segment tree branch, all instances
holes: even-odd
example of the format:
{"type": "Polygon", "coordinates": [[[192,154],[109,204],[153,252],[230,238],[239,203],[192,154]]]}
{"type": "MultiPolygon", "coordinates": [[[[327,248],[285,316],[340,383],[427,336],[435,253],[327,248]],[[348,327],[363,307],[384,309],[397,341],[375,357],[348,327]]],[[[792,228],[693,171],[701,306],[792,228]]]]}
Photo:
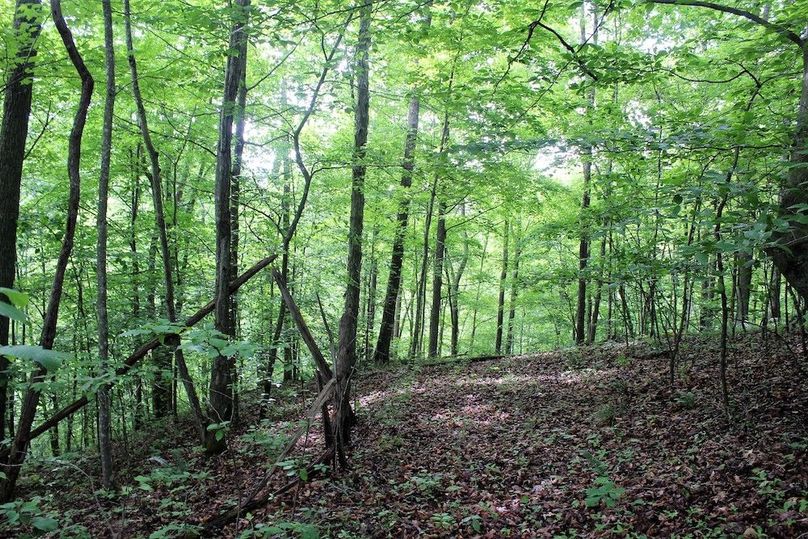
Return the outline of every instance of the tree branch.
{"type": "Polygon", "coordinates": [[[806,42],[796,33],[780,25],[771,22],[759,16],[744,10],[711,2],[698,0],[649,0],[651,3],[660,4],[689,6],[706,8],[712,10],[735,15],[742,17],[763,26],[769,30],[777,33],[796,44],[802,49],[806,42]]]}

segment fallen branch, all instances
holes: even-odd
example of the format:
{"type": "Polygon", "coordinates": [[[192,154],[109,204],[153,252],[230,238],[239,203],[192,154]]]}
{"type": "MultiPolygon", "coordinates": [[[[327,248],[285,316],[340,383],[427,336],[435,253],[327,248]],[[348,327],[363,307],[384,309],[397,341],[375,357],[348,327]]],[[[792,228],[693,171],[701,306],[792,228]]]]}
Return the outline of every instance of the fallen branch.
{"type": "Polygon", "coordinates": [[[461,356],[450,357],[443,360],[419,363],[416,365],[428,367],[447,365],[466,362],[471,363],[493,361],[516,357],[518,356],[506,355],[485,355],[483,356],[477,356],[473,357],[461,356]]]}
{"type": "MultiPolygon", "coordinates": [[[[62,420],[73,414],[89,403],[90,399],[85,395],[64,407],[31,431],[27,441],[34,439],[56,425],[62,420]]],[[[259,261],[230,283],[228,291],[231,295],[263,269],[269,266],[277,257],[276,253],[259,261]]],[[[161,344],[160,339],[155,338],[140,347],[125,360],[123,366],[116,370],[116,375],[120,376],[125,374],[150,352],[161,344]]],[[[215,306],[215,301],[211,300],[185,321],[185,327],[192,327],[212,312],[215,306]]],[[[5,454],[7,450],[0,454],[5,454]]]]}
{"type": "Polygon", "coordinates": [[[318,370],[324,379],[329,380],[333,378],[333,374],[330,368],[306,323],[299,308],[289,292],[286,282],[282,274],[273,268],[271,273],[277,284],[284,302],[291,316],[297,327],[301,337],[309,350],[317,366],[318,370]]]}
{"type": "MultiPolygon", "coordinates": [[[[203,528],[202,536],[211,536],[210,531],[218,529],[238,518],[243,513],[263,505],[272,497],[286,491],[297,484],[297,480],[278,490],[261,495],[267,486],[270,479],[278,467],[278,463],[289,454],[297,442],[310,427],[310,423],[325,404],[333,397],[335,382],[332,377],[325,385],[315,399],[305,417],[306,425],[301,426],[292,436],[265,475],[253,488],[248,496],[242,500],[233,508],[209,520],[203,528]]],[[[326,452],[313,462],[310,467],[328,461],[333,455],[333,448],[329,448],[326,452]]]]}

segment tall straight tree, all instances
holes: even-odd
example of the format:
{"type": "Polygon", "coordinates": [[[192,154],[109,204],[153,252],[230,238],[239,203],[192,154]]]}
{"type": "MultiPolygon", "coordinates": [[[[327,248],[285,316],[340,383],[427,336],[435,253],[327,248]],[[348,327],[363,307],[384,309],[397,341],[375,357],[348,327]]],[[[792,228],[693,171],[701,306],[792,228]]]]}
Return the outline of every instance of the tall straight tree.
{"type": "Polygon", "coordinates": [[[402,164],[403,169],[400,182],[403,192],[400,200],[393,242],[389,276],[385,296],[383,302],[383,309],[378,338],[374,353],[374,361],[383,364],[389,362],[396,308],[401,288],[401,280],[404,257],[404,245],[408,223],[410,202],[410,195],[408,191],[412,184],[415,151],[419,124],[420,98],[415,92],[410,99],[407,124],[408,128],[405,141],[404,156],[402,164]]]}
{"type": "MultiPolygon", "coordinates": [[[[383,304],[383,309],[378,338],[374,353],[374,361],[381,364],[388,363],[390,359],[390,349],[393,337],[396,314],[396,307],[399,302],[404,254],[404,245],[407,231],[411,196],[409,192],[412,182],[415,160],[415,153],[418,134],[420,110],[420,97],[417,91],[413,90],[409,103],[407,121],[407,134],[405,139],[404,154],[402,162],[402,172],[400,183],[403,192],[400,199],[394,236],[388,281],[383,304]]],[[[424,31],[431,26],[431,15],[427,14],[424,24],[424,31]]]]}
{"type": "Polygon", "coordinates": [[[504,322],[505,310],[505,305],[506,283],[508,274],[509,252],[509,247],[510,225],[507,218],[504,223],[503,250],[499,287],[497,314],[497,321],[495,341],[495,350],[498,355],[502,352],[502,346],[504,322]]]}
{"type": "MultiPolygon", "coordinates": [[[[98,234],[97,244],[96,271],[98,291],[97,296],[98,339],[100,367],[101,373],[108,369],[109,351],[109,329],[107,303],[107,252],[108,230],[107,216],[112,138],[112,128],[115,94],[115,66],[111,0],[102,0],[102,6],[104,25],[105,75],[106,88],[101,147],[101,154],[97,216],[96,223],[98,234]]],[[[98,435],[102,469],[102,486],[108,489],[112,487],[113,479],[113,468],[111,444],[111,408],[110,389],[106,384],[99,389],[98,426],[98,435]]]]}
{"type": "MultiPolygon", "coordinates": [[[[7,78],[5,87],[3,117],[0,129],[0,287],[12,288],[14,284],[16,265],[17,225],[19,214],[20,192],[32,100],[34,58],[36,54],[35,45],[41,31],[38,13],[42,0],[17,0],[14,19],[14,40],[17,47],[17,52],[7,78]]],[[[0,355],[0,439],[5,435],[8,397],[8,359],[0,355]]],[[[9,345],[10,320],[0,315],[0,346],[9,345]]]]}
{"type": "MultiPolygon", "coordinates": [[[[66,215],[65,231],[57,259],[53,282],[42,326],[40,341],[41,348],[48,350],[52,349],[56,336],[58,318],[66,271],[73,249],[80,199],[80,166],[82,139],[94,86],[94,81],[75,44],[72,33],[67,24],[62,13],[60,0],[51,0],[51,15],[70,60],[81,80],[81,92],[68,143],[67,169],[69,180],[69,191],[66,215]]],[[[17,430],[11,445],[4,468],[5,478],[2,484],[2,499],[6,501],[13,499],[16,481],[30,445],[31,431],[40,398],[41,386],[48,374],[48,369],[41,364],[32,374],[22,404],[17,430]]]]}
{"type": "MultiPolygon", "coordinates": [[[[233,168],[232,151],[234,119],[243,72],[246,68],[246,36],[250,0],[237,0],[235,5],[239,8],[234,11],[229,48],[231,52],[227,57],[222,107],[219,119],[219,136],[216,155],[216,168],[214,193],[216,225],[216,284],[215,329],[231,338],[235,335],[235,323],[229,289],[232,271],[231,253],[232,229],[232,194],[231,190],[233,168]]],[[[234,358],[225,356],[220,353],[213,361],[210,380],[208,422],[213,423],[229,422],[232,418],[234,409],[233,384],[234,358]]],[[[208,454],[220,453],[225,447],[225,438],[219,429],[208,429],[205,444],[208,454]]]]}
{"type": "MultiPolygon", "coordinates": [[[[576,311],[575,339],[577,344],[584,344],[586,340],[587,300],[587,282],[586,271],[590,256],[589,251],[590,246],[588,217],[587,213],[590,206],[590,199],[593,155],[593,149],[591,144],[586,142],[582,148],[583,165],[583,190],[581,204],[579,254],[579,269],[576,311]]],[[[581,9],[580,31],[581,43],[586,43],[588,39],[586,27],[587,2],[583,2],[581,9]]],[[[594,80],[588,91],[587,97],[586,114],[591,117],[595,103],[595,93],[594,80]]],[[[593,29],[592,43],[597,46],[598,36],[598,20],[593,8],[593,29]]]]}
{"type": "Polygon", "coordinates": [[[359,5],[360,24],[354,62],[357,97],[355,116],[354,141],[351,192],[351,203],[348,239],[347,276],[344,310],[340,320],[337,353],[335,360],[336,394],[335,435],[337,454],[341,464],[346,465],[345,450],[349,443],[352,414],[350,407],[350,395],[351,381],[356,361],[356,342],[360,297],[360,285],[362,261],[362,241],[364,221],[364,185],[366,173],[365,161],[369,119],[369,53],[371,42],[370,26],[373,3],[369,0],[359,5]]]}
{"type": "MultiPolygon", "coordinates": [[[[438,218],[436,230],[436,238],[435,253],[433,261],[433,278],[432,297],[430,315],[428,351],[429,357],[433,358],[438,356],[439,327],[440,323],[445,247],[447,231],[446,226],[446,216],[447,208],[444,200],[439,200],[438,207],[438,218]]],[[[439,166],[443,165],[449,134],[449,116],[447,111],[444,116],[439,149],[439,166]]],[[[434,183],[437,187],[437,178],[434,183]]],[[[436,175],[440,174],[439,170],[436,175]]]]}
{"type": "MultiPolygon", "coordinates": [[[[148,125],[147,115],[141,92],[133,41],[130,5],[129,0],[123,0],[126,46],[132,82],[132,92],[137,111],[138,121],[144,145],[150,161],[150,178],[156,230],[159,238],[163,269],[165,293],[164,302],[169,321],[173,323],[178,321],[174,290],[174,278],[171,252],[169,248],[162,193],[162,176],[158,153],[153,143],[148,125]]],[[[174,353],[176,364],[190,403],[195,425],[200,441],[206,441],[205,420],[196,390],[184,359],[183,350],[176,346],[174,353]]],[[[177,335],[165,340],[175,346],[179,344],[177,335]]]]}

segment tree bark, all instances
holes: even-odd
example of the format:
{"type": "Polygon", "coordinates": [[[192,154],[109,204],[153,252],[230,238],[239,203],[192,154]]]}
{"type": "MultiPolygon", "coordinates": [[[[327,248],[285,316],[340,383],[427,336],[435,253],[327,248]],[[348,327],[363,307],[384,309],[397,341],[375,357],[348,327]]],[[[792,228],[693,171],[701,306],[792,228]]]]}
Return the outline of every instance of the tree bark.
{"type": "Polygon", "coordinates": [[[336,396],[335,433],[336,451],[342,466],[348,465],[345,451],[350,443],[350,431],[352,414],[350,408],[350,395],[351,381],[356,359],[356,342],[362,258],[362,239],[364,220],[364,183],[366,172],[365,156],[368,135],[369,113],[369,53],[371,41],[370,28],[372,8],[372,1],[368,0],[360,6],[360,25],[354,63],[357,89],[357,103],[355,111],[355,126],[351,192],[351,205],[348,240],[347,277],[344,311],[340,321],[337,356],[335,362],[336,396]]]}
{"type": "Polygon", "coordinates": [[[522,249],[522,240],[518,222],[514,235],[515,252],[514,253],[513,270],[511,278],[510,289],[511,293],[508,318],[506,340],[505,351],[508,355],[513,354],[514,334],[514,324],[518,291],[519,266],[522,249]]]}
{"type": "Polygon", "coordinates": [[[507,281],[509,260],[509,247],[510,225],[506,218],[504,225],[503,253],[499,283],[499,288],[495,345],[495,352],[499,355],[502,351],[502,345],[504,321],[506,281],[507,281]]]}
{"type": "MultiPolygon", "coordinates": [[[[579,270],[576,309],[576,321],[575,332],[576,344],[584,344],[586,338],[587,304],[587,283],[586,272],[589,256],[589,228],[587,212],[590,204],[591,177],[593,154],[592,144],[585,143],[583,150],[583,191],[581,203],[579,254],[579,270]]],[[[587,42],[586,27],[586,17],[587,1],[581,5],[581,19],[580,30],[582,43],[587,42]]],[[[588,91],[587,102],[587,116],[591,116],[595,103],[595,89],[592,85],[588,91]]],[[[597,16],[593,12],[593,31],[592,42],[597,46],[598,36],[598,25],[597,16]]]]}
{"type": "MultiPolygon", "coordinates": [[[[60,251],[57,260],[53,282],[40,338],[40,346],[44,349],[52,349],[55,341],[58,317],[66,270],[73,247],[80,200],[80,163],[82,138],[94,85],[94,81],[75,45],[72,34],[62,14],[60,0],[51,0],[51,14],[58,32],[72,64],[81,79],[81,94],[68,142],[68,152],[67,167],[69,179],[69,192],[65,230],[60,251]]],[[[6,477],[2,484],[2,500],[7,501],[13,499],[16,481],[28,450],[30,434],[40,397],[40,386],[49,372],[41,365],[32,375],[23,402],[16,434],[12,442],[4,470],[6,477]]]]}
{"type": "MultiPolygon", "coordinates": [[[[107,308],[107,244],[108,238],[107,215],[112,137],[112,128],[115,94],[115,73],[112,13],[110,0],[102,0],[102,7],[104,24],[105,74],[106,89],[102,132],[98,203],[96,225],[98,231],[96,265],[97,287],[97,302],[99,369],[102,374],[107,373],[109,357],[109,328],[107,308]]],[[[99,406],[98,433],[102,473],[102,485],[106,490],[113,487],[113,467],[111,441],[111,410],[110,387],[106,384],[99,388],[98,398],[99,406]]]]}
{"type": "Polygon", "coordinates": [[[410,204],[410,195],[408,191],[412,183],[419,122],[420,101],[417,94],[413,94],[410,100],[407,123],[408,129],[405,141],[404,155],[402,165],[403,169],[400,182],[403,191],[399,205],[396,228],[393,243],[388,281],[383,306],[382,317],[374,357],[376,363],[385,364],[389,362],[396,310],[396,306],[400,298],[401,280],[404,257],[404,244],[407,230],[410,204]]]}
{"type": "MultiPolygon", "coordinates": [[[[168,237],[163,206],[162,179],[158,153],[154,146],[148,126],[147,117],[140,88],[133,42],[129,0],[123,0],[127,55],[132,79],[132,91],[137,111],[141,135],[150,160],[151,168],[150,176],[156,225],[159,237],[164,276],[165,296],[164,304],[170,322],[177,322],[172,266],[172,258],[168,243],[168,237]]],[[[184,359],[184,355],[180,349],[175,349],[175,360],[189,400],[198,436],[204,443],[206,432],[205,420],[196,390],[184,359]]],[[[178,345],[177,338],[169,341],[178,345]]]]}
{"type": "MultiPolygon", "coordinates": [[[[235,327],[228,285],[231,279],[231,262],[232,146],[234,110],[237,106],[238,94],[243,72],[246,67],[246,25],[249,14],[249,0],[237,0],[236,4],[239,8],[234,15],[229,47],[238,53],[228,56],[225,77],[222,108],[220,113],[215,185],[214,191],[216,222],[216,286],[215,329],[230,338],[234,337],[235,327]]],[[[234,406],[233,381],[234,358],[219,354],[214,360],[212,365],[208,397],[209,401],[208,423],[226,423],[232,419],[234,406]]],[[[220,430],[206,430],[205,445],[208,454],[220,453],[226,446],[226,438],[220,430]]]]}
{"type": "MultiPolygon", "coordinates": [[[[15,39],[19,44],[19,51],[8,74],[5,87],[3,117],[0,129],[0,287],[13,288],[14,284],[16,263],[17,224],[19,216],[20,190],[32,99],[33,75],[33,60],[37,51],[35,46],[41,30],[36,11],[41,5],[41,0],[17,0],[13,25],[15,39]]],[[[5,437],[8,397],[8,372],[9,362],[6,357],[0,355],[0,438],[5,437]]],[[[10,319],[0,316],[0,346],[9,345],[10,319]]]]}
{"type": "MultiPolygon", "coordinates": [[[[441,316],[441,305],[443,285],[443,271],[446,237],[447,233],[446,226],[446,205],[443,200],[439,200],[438,207],[438,218],[436,230],[436,236],[435,253],[433,261],[433,278],[432,297],[430,313],[430,325],[428,351],[428,356],[433,359],[439,355],[439,327],[441,316]]],[[[439,152],[439,166],[442,166],[449,135],[449,116],[447,111],[444,116],[439,152]]],[[[436,174],[435,186],[438,182],[437,176],[441,174],[439,170],[436,174]]]]}

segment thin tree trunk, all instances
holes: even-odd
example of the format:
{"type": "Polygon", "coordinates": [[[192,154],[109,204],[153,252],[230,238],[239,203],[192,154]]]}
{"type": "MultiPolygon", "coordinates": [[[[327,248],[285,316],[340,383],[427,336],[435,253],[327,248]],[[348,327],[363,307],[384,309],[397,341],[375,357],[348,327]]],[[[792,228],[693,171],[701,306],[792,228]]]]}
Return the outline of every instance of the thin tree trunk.
{"type": "MultiPolygon", "coordinates": [[[[131,260],[131,271],[130,280],[132,287],[132,293],[131,302],[133,323],[138,324],[140,317],[140,274],[137,247],[137,219],[140,201],[139,170],[140,163],[139,156],[140,148],[138,144],[137,152],[133,155],[130,149],[130,161],[132,168],[132,181],[130,233],[129,243],[131,260]]],[[[135,377],[135,393],[134,430],[140,430],[144,423],[142,380],[140,376],[135,377]]]]}
{"type": "Polygon", "coordinates": [[[408,129],[405,144],[400,185],[404,191],[401,196],[397,217],[397,224],[394,237],[388,282],[383,305],[382,318],[374,354],[374,362],[382,364],[388,363],[390,359],[390,349],[394,331],[394,323],[397,305],[400,301],[401,278],[404,258],[404,244],[407,230],[410,204],[410,195],[408,191],[412,184],[419,120],[420,102],[417,94],[413,94],[410,100],[407,123],[408,129]]]}
{"type": "MultiPolygon", "coordinates": [[[[106,374],[109,358],[109,326],[107,308],[107,244],[108,238],[107,215],[112,137],[112,128],[115,93],[115,73],[112,13],[110,0],[102,0],[104,24],[105,74],[106,89],[102,132],[98,203],[96,226],[98,232],[96,261],[99,368],[101,375],[106,374]]],[[[111,441],[111,409],[110,386],[105,384],[99,388],[98,397],[99,402],[98,433],[101,459],[102,477],[102,485],[106,490],[113,487],[113,467],[111,441]]]]}
{"type": "MultiPolygon", "coordinates": [[[[428,357],[433,358],[438,356],[439,327],[441,316],[441,304],[443,284],[443,269],[446,237],[447,233],[446,226],[446,205],[443,200],[439,200],[438,207],[438,218],[436,230],[436,236],[435,253],[433,261],[433,278],[432,297],[430,313],[430,325],[428,351],[428,357]]],[[[444,115],[443,125],[439,150],[439,161],[444,159],[449,136],[449,116],[447,111],[444,115]]],[[[438,181],[436,172],[435,186],[437,186],[438,181]]]]}
{"type": "Polygon", "coordinates": [[[509,260],[509,247],[510,225],[506,218],[504,226],[503,252],[499,285],[499,289],[497,315],[497,322],[495,342],[495,353],[499,355],[502,351],[502,345],[504,321],[505,303],[506,283],[508,274],[509,260]]]}
{"type": "Polygon", "coordinates": [[[519,266],[522,249],[521,235],[518,222],[514,234],[514,242],[515,248],[512,273],[510,287],[510,300],[505,347],[505,351],[508,355],[513,354],[514,334],[514,325],[519,283],[519,266]]]}
{"type": "MultiPolygon", "coordinates": [[[[472,327],[469,348],[470,352],[473,353],[477,327],[477,318],[482,287],[482,281],[478,279],[472,315],[472,327]]],[[[479,269],[479,274],[482,275],[483,273],[487,251],[489,236],[490,233],[486,232],[483,244],[483,250],[481,256],[479,269]]]]}
{"type": "Polygon", "coordinates": [[[423,333],[423,327],[425,315],[427,269],[429,256],[429,232],[430,232],[437,186],[437,176],[433,182],[430,194],[430,198],[427,207],[424,226],[423,245],[423,249],[421,262],[416,289],[416,307],[414,313],[414,326],[412,338],[410,345],[410,357],[414,357],[420,353],[421,349],[423,333]]]}
{"type": "Polygon", "coordinates": [[[375,252],[377,229],[374,227],[371,241],[370,266],[368,273],[368,286],[366,298],[365,319],[365,337],[364,356],[366,361],[371,359],[372,350],[370,347],[370,335],[373,333],[375,324],[376,300],[378,269],[375,252]]]}
{"type": "MultiPolygon", "coordinates": [[[[586,337],[587,281],[586,272],[589,256],[589,236],[588,209],[590,205],[590,197],[593,154],[592,144],[586,143],[583,148],[583,191],[581,205],[579,255],[579,267],[576,315],[575,337],[577,345],[584,344],[586,337]]],[[[586,18],[587,2],[583,2],[581,9],[581,19],[580,30],[582,43],[586,42],[587,38],[586,31],[586,18]]],[[[593,83],[588,92],[587,105],[587,116],[591,116],[595,105],[595,88],[593,83]]],[[[593,29],[592,43],[597,46],[598,38],[598,20],[593,6],[593,29]]]]}
{"type": "MultiPolygon", "coordinates": [[[[163,266],[165,293],[165,307],[170,323],[178,322],[175,305],[173,276],[171,264],[172,259],[168,243],[168,238],[163,207],[162,178],[158,154],[153,144],[148,126],[146,112],[141,95],[132,35],[130,4],[129,0],[123,0],[127,55],[132,79],[132,91],[136,106],[141,134],[151,165],[150,177],[157,232],[159,236],[163,266]]],[[[206,424],[199,399],[181,350],[177,348],[174,353],[178,369],[189,400],[198,436],[204,442],[206,435],[206,424]]],[[[177,337],[169,337],[165,343],[176,347],[179,343],[177,337]]]]}

